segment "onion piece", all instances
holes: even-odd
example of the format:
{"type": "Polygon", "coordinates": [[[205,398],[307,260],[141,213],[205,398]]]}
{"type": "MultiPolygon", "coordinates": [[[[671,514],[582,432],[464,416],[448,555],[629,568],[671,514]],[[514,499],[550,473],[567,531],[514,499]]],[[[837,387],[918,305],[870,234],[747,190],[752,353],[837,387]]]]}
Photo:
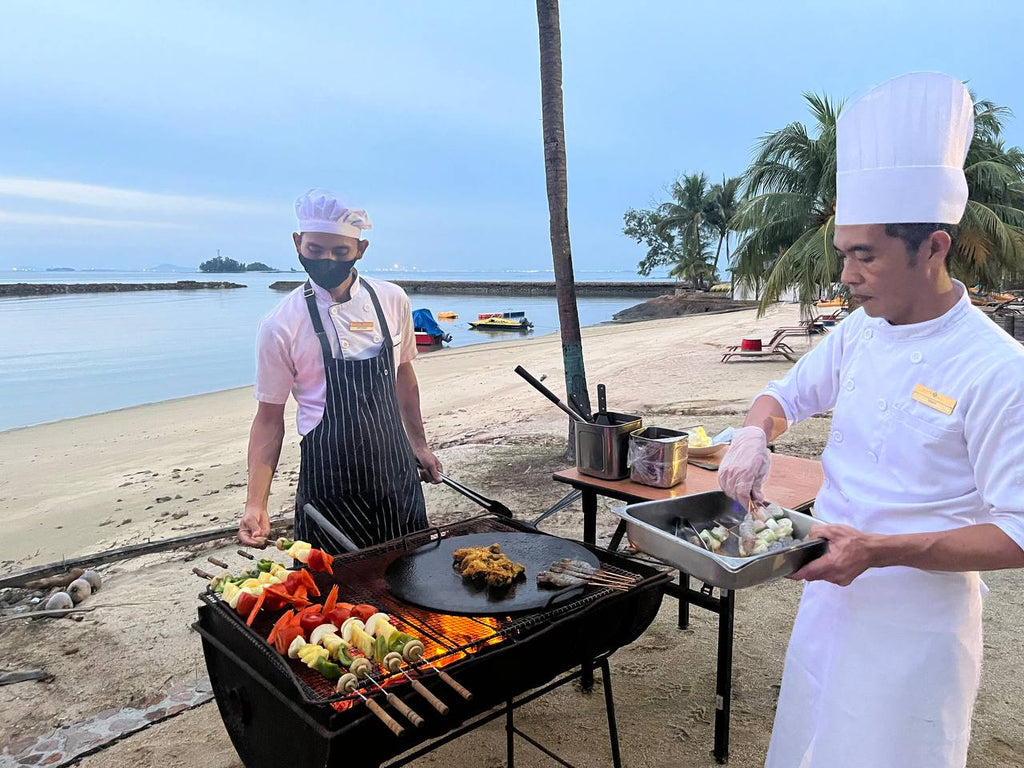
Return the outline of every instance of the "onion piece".
{"type": "Polygon", "coordinates": [[[327,634],[335,634],[338,628],[332,624],[321,624],[312,630],[309,641],[311,644],[318,645],[320,644],[323,637],[327,634]]]}

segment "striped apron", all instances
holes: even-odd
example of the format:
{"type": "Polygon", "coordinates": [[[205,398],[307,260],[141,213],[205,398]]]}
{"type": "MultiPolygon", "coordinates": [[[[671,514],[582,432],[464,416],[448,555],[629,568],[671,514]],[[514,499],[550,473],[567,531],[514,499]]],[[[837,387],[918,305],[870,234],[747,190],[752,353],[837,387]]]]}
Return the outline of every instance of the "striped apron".
{"type": "Polygon", "coordinates": [[[361,283],[373,302],[384,342],[377,356],[362,360],[335,359],[310,284],[307,280],[304,294],[312,323],[322,349],[326,380],[326,400],[322,421],[302,438],[300,474],[296,497],[295,526],[296,537],[333,553],[339,546],[306,516],[302,506],[308,502],[362,549],[427,527],[425,504],[414,455],[402,424],[396,392],[396,367],[390,331],[375,292],[365,280],[361,283]]]}

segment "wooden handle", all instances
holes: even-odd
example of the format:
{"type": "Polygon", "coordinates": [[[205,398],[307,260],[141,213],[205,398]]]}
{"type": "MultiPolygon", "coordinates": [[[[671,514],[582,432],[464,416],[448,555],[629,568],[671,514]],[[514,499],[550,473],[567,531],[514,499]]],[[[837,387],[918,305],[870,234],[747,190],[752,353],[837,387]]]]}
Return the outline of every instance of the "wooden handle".
{"type": "Polygon", "coordinates": [[[416,727],[422,726],[424,722],[423,718],[413,710],[402,700],[394,694],[387,693],[387,701],[412,724],[416,727]]]}
{"type": "Polygon", "coordinates": [[[238,549],[237,554],[245,558],[250,560],[254,560],[256,558],[252,554],[242,549],[238,549]]]}
{"type": "Polygon", "coordinates": [[[388,714],[381,707],[377,702],[371,699],[366,699],[366,707],[377,716],[388,728],[395,736],[402,736],[404,733],[404,728],[388,714]]]}
{"type": "Polygon", "coordinates": [[[438,669],[437,672],[441,679],[467,701],[472,700],[473,694],[452,678],[444,670],[438,669]]]}
{"type": "Polygon", "coordinates": [[[442,715],[446,715],[449,711],[449,707],[442,701],[427,689],[419,680],[414,679],[410,681],[413,689],[422,697],[438,712],[442,715]]]}
{"type": "Polygon", "coordinates": [[[197,567],[193,567],[192,570],[193,573],[201,578],[208,580],[212,580],[214,577],[210,574],[204,571],[197,567]]]}
{"type": "Polygon", "coordinates": [[[210,563],[224,569],[228,569],[228,564],[220,559],[211,556],[207,558],[210,563]]]}

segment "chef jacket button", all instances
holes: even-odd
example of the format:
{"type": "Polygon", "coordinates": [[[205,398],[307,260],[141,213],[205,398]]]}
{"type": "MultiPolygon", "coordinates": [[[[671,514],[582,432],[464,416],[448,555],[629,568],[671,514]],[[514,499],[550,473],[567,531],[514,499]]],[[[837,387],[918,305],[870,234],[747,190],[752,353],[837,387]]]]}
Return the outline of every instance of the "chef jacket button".
{"type": "Polygon", "coordinates": [[[375,343],[379,343],[382,340],[380,335],[376,335],[372,338],[375,343]]]}
{"type": "Polygon", "coordinates": [[[878,457],[875,453],[871,452],[868,452],[868,456],[870,460],[874,463],[878,463],[878,457]]]}
{"type": "Polygon", "coordinates": [[[910,359],[912,363],[920,363],[922,360],[922,355],[919,351],[915,351],[910,354],[910,359]]]}
{"type": "Polygon", "coordinates": [[[885,411],[887,407],[887,404],[885,400],[880,398],[877,403],[878,407],[880,411],[885,411]]]}
{"type": "Polygon", "coordinates": [[[834,442],[839,443],[843,442],[843,436],[840,431],[836,430],[832,434],[834,442]]]}
{"type": "Polygon", "coordinates": [[[865,339],[870,339],[874,336],[874,332],[873,330],[869,328],[864,330],[863,335],[865,339]]]}
{"type": "Polygon", "coordinates": [[[848,380],[845,385],[845,387],[848,391],[852,391],[855,389],[855,385],[853,381],[854,380],[848,380]]]}
{"type": "Polygon", "coordinates": [[[368,304],[364,304],[364,311],[369,312],[371,309],[371,305],[367,303],[368,304]]]}
{"type": "Polygon", "coordinates": [[[338,307],[335,306],[330,308],[330,310],[333,315],[337,315],[338,311],[338,307]]]}
{"type": "Polygon", "coordinates": [[[346,340],[342,340],[341,345],[342,349],[347,349],[349,346],[349,342],[346,340]]]}

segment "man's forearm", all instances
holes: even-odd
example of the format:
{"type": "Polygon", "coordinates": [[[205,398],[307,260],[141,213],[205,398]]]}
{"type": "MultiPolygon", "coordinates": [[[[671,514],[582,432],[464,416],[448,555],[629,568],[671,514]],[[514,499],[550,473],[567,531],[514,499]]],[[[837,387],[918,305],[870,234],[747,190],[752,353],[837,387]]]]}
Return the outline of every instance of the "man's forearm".
{"type": "Polygon", "coordinates": [[[398,367],[396,390],[400,412],[407,436],[413,449],[426,447],[426,441],[420,406],[420,399],[417,378],[411,364],[405,363],[398,367]]]}
{"type": "Polygon", "coordinates": [[[981,571],[1024,567],[1024,551],[997,526],[990,524],[979,524],[943,532],[872,536],[870,543],[872,565],[876,567],[897,566],[906,566],[935,571],[981,571]]]}
{"type": "Polygon", "coordinates": [[[762,395],[755,400],[748,413],[744,422],[744,426],[755,426],[763,429],[767,437],[767,441],[771,442],[788,429],[788,420],[779,402],[773,397],[766,395],[762,395]]]}
{"type": "Polygon", "coordinates": [[[248,477],[246,506],[258,506],[261,510],[266,508],[274,473],[279,460],[284,438],[284,423],[270,423],[258,420],[253,423],[250,433],[247,461],[248,465],[248,477]]]}

